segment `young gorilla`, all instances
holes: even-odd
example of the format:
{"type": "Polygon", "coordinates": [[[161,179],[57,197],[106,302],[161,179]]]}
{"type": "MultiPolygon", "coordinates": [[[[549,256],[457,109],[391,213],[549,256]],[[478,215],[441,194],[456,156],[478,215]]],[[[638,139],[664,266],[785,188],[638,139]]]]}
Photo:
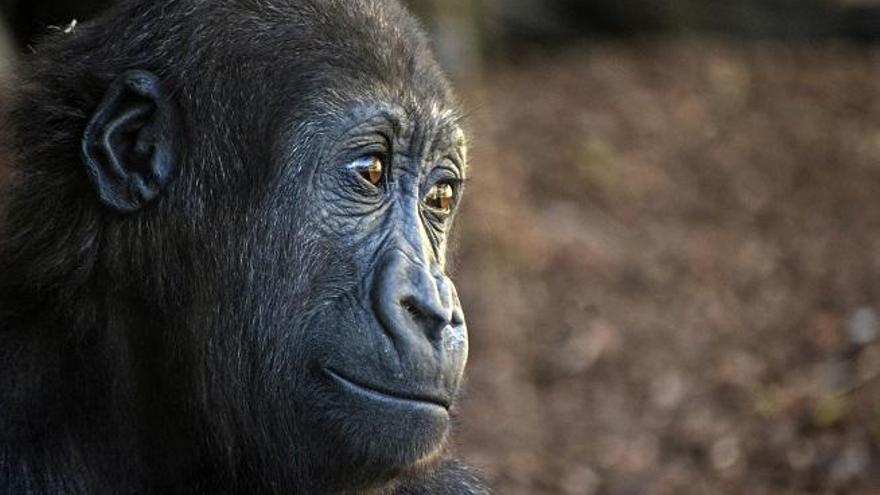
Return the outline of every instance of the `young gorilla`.
{"type": "Polygon", "coordinates": [[[24,71],[9,120],[16,160],[7,186],[0,249],[0,493],[30,494],[221,493],[293,493],[482,494],[488,491],[468,468],[443,454],[467,352],[466,327],[455,290],[445,273],[447,236],[461,196],[466,152],[449,87],[429,54],[424,37],[410,16],[394,0],[143,0],[125,2],[101,19],[45,41],[24,71]]]}

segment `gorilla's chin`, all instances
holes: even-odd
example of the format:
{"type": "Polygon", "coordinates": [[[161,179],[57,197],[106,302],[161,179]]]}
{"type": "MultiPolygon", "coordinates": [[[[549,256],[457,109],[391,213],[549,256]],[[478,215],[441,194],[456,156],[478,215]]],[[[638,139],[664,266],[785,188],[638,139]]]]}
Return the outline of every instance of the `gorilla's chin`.
{"type": "Polygon", "coordinates": [[[428,465],[441,454],[445,446],[451,425],[448,403],[439,398],[413,395],[368,385],[358,380],[324,368],[329,393],[333,398],[332,416],[324,416],[325,426],[337,431],[345,440],[348,455],[356,465],[372,465],[371,470],[398,473],[428,465]]]}

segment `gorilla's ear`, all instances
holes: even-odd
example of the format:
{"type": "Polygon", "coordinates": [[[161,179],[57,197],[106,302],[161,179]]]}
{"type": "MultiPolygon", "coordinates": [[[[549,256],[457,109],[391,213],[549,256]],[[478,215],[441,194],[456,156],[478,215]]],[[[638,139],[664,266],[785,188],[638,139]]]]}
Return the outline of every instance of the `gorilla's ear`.
{"type": "Polygon", "coordinates": [[[177,168],[179,124],[176,108],[171,100],[164,94],[158,77],[150,72],[134,70],[121,75],[113,82],[88,124],[82,140],[82,155],[87,171],[102,204],[118,212],[135,212],[156,198],[174,177],[177,168]]]}

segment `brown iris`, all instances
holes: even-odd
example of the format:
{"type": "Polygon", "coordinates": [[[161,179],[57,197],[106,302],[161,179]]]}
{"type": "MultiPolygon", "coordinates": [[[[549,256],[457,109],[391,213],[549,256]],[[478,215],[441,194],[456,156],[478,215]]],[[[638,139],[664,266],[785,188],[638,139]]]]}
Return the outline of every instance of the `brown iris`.
{"type": "Polygon", "coordinates": [[[381,158],[374,156],[370,156],[358,160],[355,165],[356,170],[362,177],[373,185],[378,186],[382,179],[384,167],[381,158]]]}
{"type": "Polygon", "coordinates": [[[374,156],[370,158],[370,162],[365,168],[360,171],[362,176],[375,186],[378,186],[380,181],[382,180],[382,161],[378,157],[374,156]]]}
{"type": "Polygon", "coordinates": [[[425,202],[431,207],[445,212],[450,210],[454,199],[454,189],[452,185],[447,183],[440,183],[433,186],[429,192],[425,202]]]}

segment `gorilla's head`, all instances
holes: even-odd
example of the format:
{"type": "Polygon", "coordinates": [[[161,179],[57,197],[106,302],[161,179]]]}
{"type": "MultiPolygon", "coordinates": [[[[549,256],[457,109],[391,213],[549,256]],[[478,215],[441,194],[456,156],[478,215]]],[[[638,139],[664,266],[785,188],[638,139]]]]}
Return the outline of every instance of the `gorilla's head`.
{"type": "Polygon", "coordinates": [[[125,393],[137,397],[154,419],[144,430],[153,451],[161,453],[165,442],[193,446],[208,466],[224,465],[239,476],[274,480],[274,486],[360,486],[430,466],[444,447],[467,353],[466,325],[455,288],[446,274],[447,238],[462,195],[466,168],[465,141],[448,84],[432,58],[419,27],[397,2],[390,0],[155,0],[126,2],[98,20],[42,44],[28,79],[37,83],[26,90],[15,114],[23,167],[9,206],[10,256],[2,263],[20,301],[49,303],[125,351],[125,359],[113,357],[134,385],[125,393]],[[36,217],[43,225],[21,225],[36,217]]]}

